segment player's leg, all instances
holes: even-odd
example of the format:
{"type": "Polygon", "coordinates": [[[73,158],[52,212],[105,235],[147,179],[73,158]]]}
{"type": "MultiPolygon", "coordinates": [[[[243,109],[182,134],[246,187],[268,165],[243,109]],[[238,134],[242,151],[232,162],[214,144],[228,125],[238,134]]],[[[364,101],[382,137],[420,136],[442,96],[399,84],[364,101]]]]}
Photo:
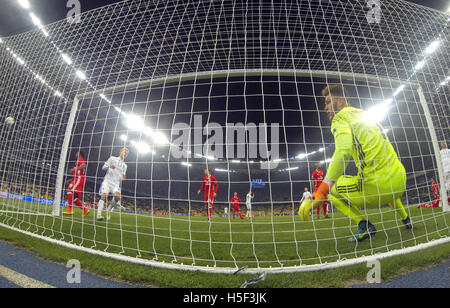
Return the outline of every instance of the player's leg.
{"type": "Polygon", "coordinates": [[[359,226],[352,237],[348,239],[348,242],[359,242],[375,235],[376,233],[376,229],[359,209],[361,207],[365,207],[365,203],[367,199],[363,192],[363,185],[362,181],[359,177],[349,176],[341,176],[332,188],[329,197],[331,204],[337,208],[342,214],[349,218],[359,226]]]}
{"type": "Polygon", "coordinates": [[[79,181],[77,187],[74,188],[74,198],[75,196],[74,202],[76,205],[78,207],[82,209],[83,209],[83,216],[85,217],[89,212],[88,208],[85,208],[81,200],[82,200],[82,195],[84,188],[84,182],[81,181],[80,183],[79,181]]]}
{"type": "Polygon", "coordinates": [[[68,203],[68,210],[63,213],[63,214],[68,215],[72,215],[73,213],[73,193],[74,195],[73,187],[74,185],[73,180],[70,185],[68,187],[67,197],[68,203]]]}
{"type": "Polygon", "coordinates": [[[104,181],[101,186],[100,189],[100,193],[101,197],[98,203],[97,214],[97,220],[99,220],[100,221],[104,219],[102,215],[102,212],[104,207],[107,200],[107,198],[110,192],[110,184],[104,181]]]}
{"type": "Polygon", "coordinates": [[[207,211],[208,221],[211,221],[213,209],[214,201],[214,197],[213,193],[208,193],[208,207],[207,211]]]}
{"type": "Polygon", "coordinates": [[[108,194],[104,193],[103,193],[98,203],[97,214],[97,220],[103,220],[102,212],[107,200],[108,194]]]}
{"type": "Polygon", "coordinates": [[[206,192],[206,190],[204,196],[205,212],[207,218],[208,216],[208,221],[209,219],[209,205],[210,201],[209,192],[206,192]]]}
{"type": "Polygon", "coordinates": [[[321,206],[317,206],[316,209],[316,213],[317,219],[320,219],[320,210],[321,206]]]}
{"type": "Polygon", "coordinates": [[[322,205],[323,210],[323,214],[325,218],[330,218],[328,217],[327,208],[328,206],[327,202],[323,202],[322,205]]]}
{"type": "Polygon", "coordinates": [[[81,200],[82,200],[82,188],[84,187],[79,187],[74,193],[75,198],[74,202],[76,205],[78,207],[82,209],[83,209],[83,217],[87,216],[88,212],[89,214],[89,210],[86,206],[85,208],[84,205],[81,200]]]}
{"type": "Polygon", "coordinates": [[[113,199],[110,205],[108,206],[107,211],[107,220],[110,220],[111,218],[111,212],[116,208],[121,208],[120,200],[121,196],[120,190],[119,188],[115,188],[113,194],[113,199]]]}

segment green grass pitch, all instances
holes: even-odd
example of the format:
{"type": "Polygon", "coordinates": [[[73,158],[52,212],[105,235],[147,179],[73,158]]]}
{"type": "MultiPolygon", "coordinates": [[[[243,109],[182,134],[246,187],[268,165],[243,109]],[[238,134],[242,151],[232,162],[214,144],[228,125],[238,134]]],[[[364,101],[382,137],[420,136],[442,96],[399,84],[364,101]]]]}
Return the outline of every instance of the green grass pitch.
{"type": "Polygon", "coordinates": [[[255,217],[252,221],[213,216],[212,223],[208,223],[205,217],[157,216],[141,214],[113,213],[110,221],[96,222],[94,210],[84,219],[77,208],[73,216],[52,217],[40,214],[51,214],[51,206],[16,201],[0,200],[0,222],[20,229],[91,248],[147,259],[190,265],[216,267],[275,267],[325,263],[407,247],[449,235],[449,225],[450,213],[445,213],[439,208],[417,208],[410,206],[407,210],[413,220],[415,227],[414,231],[406,230],[401,221],[396,218],[395,211],[390,209],[370,210],[366,213],[379,232],[374,238],[355,244],[351,244],[346,241],[356,229],[355,225],[339,213],[330,214],[332,218],[303,222],[296,216],[277,216],[255,217]]]}

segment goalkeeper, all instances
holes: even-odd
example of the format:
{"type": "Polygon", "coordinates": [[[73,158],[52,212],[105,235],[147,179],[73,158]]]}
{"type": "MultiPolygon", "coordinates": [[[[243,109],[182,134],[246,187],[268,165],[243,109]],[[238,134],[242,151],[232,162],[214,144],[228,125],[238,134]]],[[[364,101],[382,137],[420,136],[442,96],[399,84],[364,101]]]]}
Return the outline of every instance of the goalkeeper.
{"type": "Polygon", "coordinates": [[[363,110],[348,106],[346,91],[343,85],[339,84],[326,86],[321,92],[325,99],[325,109],[331,122],[331,129],[335,142],[335,150],[324,181],[313,195],[314,201],[308,200],[302,203],[299,213],[301,219],[306,220],[311,209],[321,204],[323,200],[329,199],[334,206],[346,216],[352,219],[358,226],[357,232],[347,241],[351,242],[362,241],[376,234],[376,228],[359,209],[378,208],[388,203],[394,205],[397,217],[401,219],[407,229],[412,229],[412,223],[401,201],[402,196],[406,188],[406,172],[393,147],[380,126],[368,122],[363,119],[364,114],[363,110]],[[358,171],[357,176],[343,175],[352,156],[358,171]]]}

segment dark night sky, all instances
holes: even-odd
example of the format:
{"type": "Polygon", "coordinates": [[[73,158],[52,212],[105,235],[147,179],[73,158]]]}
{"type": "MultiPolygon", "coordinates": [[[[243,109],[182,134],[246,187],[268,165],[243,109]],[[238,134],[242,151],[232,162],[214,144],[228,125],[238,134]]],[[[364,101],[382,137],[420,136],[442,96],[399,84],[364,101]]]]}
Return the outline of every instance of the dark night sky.
{"type": "MultiPolygon", "coordinates": [[[[23,13],[22,8],[17,4],[15,0],[6,0],[0,1],[0,36],[8,36],[28,31],[34,29],[34,26],[27,15],[23,13]]],[[[45,25],[65,18],[68,11],[66,7],[67,0],[29,0],[36,15],[42,20],[45,25]]],[[[123,0],[80,0],[82,12],[84,12],[110,4],[122,1],[123,0]]],[[[443,11],[446,11],[450,5],[449,0],[407,0],[411,2],[443,11]]]]}

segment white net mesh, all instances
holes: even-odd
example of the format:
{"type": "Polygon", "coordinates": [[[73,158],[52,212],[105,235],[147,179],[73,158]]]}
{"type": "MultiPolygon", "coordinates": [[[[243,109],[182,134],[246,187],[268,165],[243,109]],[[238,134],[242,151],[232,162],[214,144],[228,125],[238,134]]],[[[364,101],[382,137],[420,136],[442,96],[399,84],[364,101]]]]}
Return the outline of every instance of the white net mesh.
{"type": "MultiPolygon", "coordinates": [[[[449,233],[445,153],[439,154],[441,141],[449,140],[449,52],[448,15],[403,1],[343,1],[147,1],[129,0],[84,13],[79,24],[71,24],[64,20],[27,33],[2,39],[0,46],[0,109],[3,122],[0,126],[1,180],[0,224],[100,251],[179,265],[208,266],[213,269],[247,267],[260,269],[313,265],[383,253],[448,237],[449,233]],[[349,243],[348,238],[355,234],[358,225],[329,202],[327,217],[313,209],[311,221],[301,221],[297,215],[304,188],[315,189],[311,175],[319,161],[326,173],[336,148],[321,90],[329,84],[343,84],[348,92],[347,100],[351,106],[365,110],[371,120],[381,117],[378,121],[406,170],[407,184],[402,201],[415,229],[406,230],[393,204],[364,204],[360,210],[377,228],[377,235],[362,242],[349,243]],[[108,200],[101,214],[97,208],[106,171],[102,169],[104,163],[124,146],[128,147],[126,179],[108,191],[108,200]],[[86,154],[86,182],[78,199],[91,211],[86,217],[76,206],[72,215],[62,215],[67,209],[67,184],[79,150],[86,154]],[[199,195],[205,168],[209,168],[219,183],[210,223],[203,190],[199,195]],[[120,207],[109,213],[113,192],[120,192],[120,207]],[[235,191],[240,198],[240,217],[231,200],[235,191]],[[439,185],[439,197],[432,191],[431,178],[439,185]],[[249,190],[255,194],[250,207],[245,200],[249,190]]],[[[345,175],[356,175],[358,171],[354,162],[350,162],[345,175]]]]}

